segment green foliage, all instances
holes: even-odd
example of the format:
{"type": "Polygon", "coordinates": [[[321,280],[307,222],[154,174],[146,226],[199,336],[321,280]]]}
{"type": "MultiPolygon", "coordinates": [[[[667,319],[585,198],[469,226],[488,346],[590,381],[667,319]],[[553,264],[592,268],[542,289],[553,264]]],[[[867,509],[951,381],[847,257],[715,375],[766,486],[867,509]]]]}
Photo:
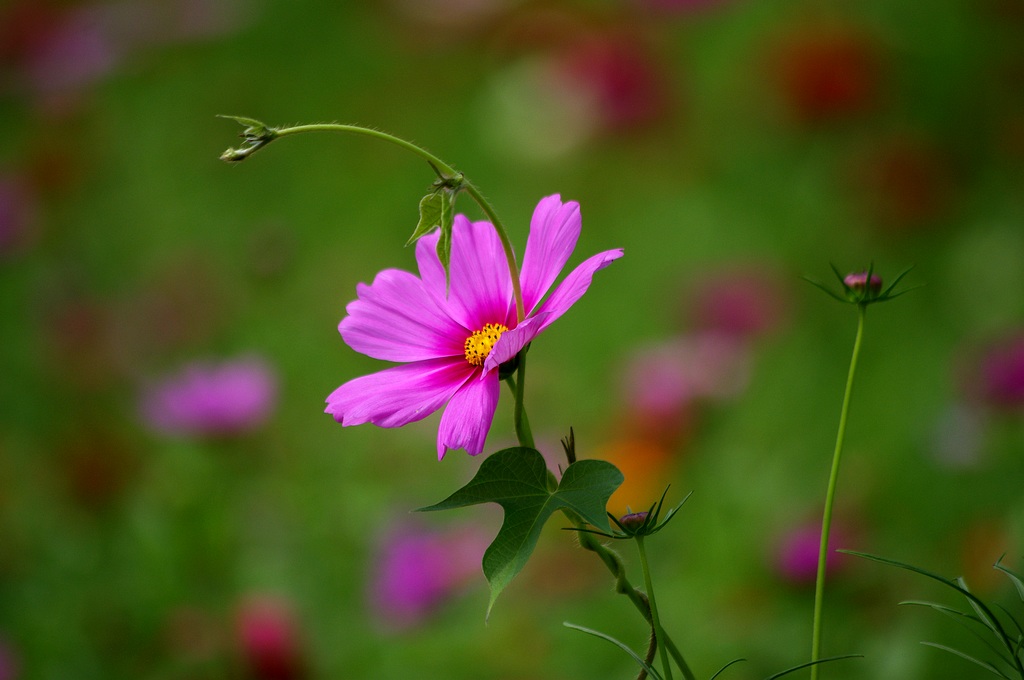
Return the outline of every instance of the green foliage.
{"type": "Polygon", "coordinates": [[[607,634],[588,628],[567,622],[563,622],[564,626],[571,629],[576,630],[609,642],[620,648],[625,652],[654,680],[660,680],[663,678],[656,670],[624,643],[607,634]]]}
{"type": "MultiPolygon", "coordinates": [[[[932,642],[923,642],[924,645],[943,650],[967,660],[992,674],[1007,680],[1014,678],[1024,679],[1024,628],[1014,615],[1000,606],[1005,618],[1000,619],[991,607],[969,590],[963,578],[949,579],[924,569],[890,559],[853,551],[841,551],[846,553],[923,575],[952,589],[964,596],[970,605],[971,612],[966,612],[936,603],[914,600],[902,601],[906,605],[925,606],[952,618],[982,642],[1006,668],[1002,668],[955,648],[932,642]],[[1016,633],[1012,630],[1008,632],[1003,620],[1012,623],[1016,633]]],[[[998,562],[993,567],[1006,575],[1014,585],[1020,598],[1024,603],[1024,582],[1018,575],[998,562]]]]}
{"type": "Polygon", "coordinates": [[[622,483],[623,475],[615,466],[604,461],[592,460],[577,461],[567,468],[560,482],[556,484],[541,454],[532,448],[515,447],[497,452],[486,459],[472,480],[446,499],[420,511],[436,511],[487,503],[497,503],[504,509],[504,521],[497,535],[486,551],[483,560],[483,569],[491,589],[488,616],[497,597],[527,562],[536,544],[543,526],[555,511],[563,510],[604,531],[610,531],[605,509],[609,497],[622,483]]]}
{"type": "Polygon", "coordinates": [[[440,236],[436,248],[437,255],[446,273],[446,283],[450,276],[449,270],[453,221],[453,193],[446,189],[437,189],[426,195],[419,202],[419,220],[413,233],[406,245],[411,244],[436,228],[440,228],[440,236]]]}

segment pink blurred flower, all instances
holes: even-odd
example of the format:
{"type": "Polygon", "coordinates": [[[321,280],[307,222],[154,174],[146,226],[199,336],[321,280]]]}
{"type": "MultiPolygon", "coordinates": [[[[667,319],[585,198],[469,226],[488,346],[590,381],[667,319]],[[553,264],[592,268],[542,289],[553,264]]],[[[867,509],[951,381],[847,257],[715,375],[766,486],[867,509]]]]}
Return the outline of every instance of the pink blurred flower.
{"type": "Polygon", "coordinates": [[[1002,408],[1016,408],[1024,406],[1024,333],[1019,331],[994,342],[986,348],[977,368],[977,379],[981,398],[987,404],[1002,408]]]}
{"type": "Polygon", "coordinates": [[[463,448],[472,456],[481,453],[495,412],[499,393],[498,365],[508,361],[566,311],[587,291],[594,273],[622,256],[622,249],[604,251],[582,262],[544,299],[574,249],[582,227],[578,203],[563,203],[557,194],[541,200],[534,213],[520,275],[527,317],[518,325],[507,263],[499,238],[489,222],[472,223],[462,215],[455,216],[450,263],[450,289],[446,291],[445,273],[436,253],[437,231],[420,239],[415,250],[421,276],[394,269],[382,270],[370,285],[357,286],[358,299],[350,303],[338,328],[347,345],[375,359],[405,363],[343,384],[328,397],[325,411],[346,427],[370,422],[381,427],[400,427],[444,408],[438,432],[437,451],[440,460],[449,449],[463,448]]]}
{"type": "Polygon", "coordinates": [[[195,362],[187,365],[179,372],[148,388],[143,395],[141,409],[143,418],[150,427],[159,432],[171,435],[191,437],[233,435],[252,430],[260,426],[271,414],[276,402],[277,382],[272,368],[262,359],[254,356],[219,363],[195,362]]]}
{"type": "Polygon", "coordinates": [[[7,28],[0,37],[0,49],[13,64],[24,83],[21,83],[43,108],[52,113],[60,113],[74,103],[83,90],[111,72],[118,62],[119,56],[111,36],[89,7],[74,7],[66,8],[50,3],[20,3],[11,7],[1,19],[7,28]]]}
{"type": "Polygon", "coordinates": [[[455,596],[480,572],[482,558],[489,542],[485,533],[475,528],[465,527],[442,531],[429,529],[415,524],[407,524],[396,528],[386,535],[378,551],[368,592],[368,596],[373,615],[386,626],[396,629],[405,629],[423,622],[441,606],[455,596]]]}
{"type": "Polygon", "coordinates": [[[625,400],[630,408],[637,408],[655,415],[671,415],[691,400],[710,399],[727,399],[740,393],[746,387],[749,377],[749,356],[744,344],[725,334],[709,332],[689,335],[641,348],[628,361],[625,372],[625,400]]]}
{"type": "Polygon", "coordinates": [[[713,273],[702,278],[695,288],[691,303],[691,314],[694,325],[701,330],[720,333],[740,340],[753,338],[776,329],[784,323],[788,316],[785,292],[776,277],[767,272],[753,269],[713,273]]]}
{"type": "Polygon", "coordinates": [[[639,40],[626,36],[600,35],[569,48],[562,58],[560,66],[564,87],[584,89],[586,98],[594,102],[601,126],[607,131],[620,132],[650,124],[662,118],[669,109],[668,81],[659,62],[639,40]]]}
{"type": "Polygon", "coordinates": [[[727,334],[705,332],[678,337],[671,340],[638,348],[628,359],[622,373],[623,411],[628,420],[627,424],[634,435],[668,445],[677,444],[692,429],[697,407],[704,402],[733,398],[744,390],[749,380],[750,359],[748,346],[727,334]]]}
{"type": "MultiPolygon", "coordinates": [[[[775,567],[778,574],[783,580],[796,585],[805,585],[815,582],[819,555],[821,536],[821,525],[816,523],[808,523],[793,528],[782,536],[775,557],[775,567]]],[[[843,543],[845,538],[842,532],[833,525],[830,535],[828,555],[826,561],[826,569],[828,573],[833,573],[842,567],[846,560],[846,556],[834,551],[840,547],[850,547],[843,543]]]]}
{"type": "Polygon", "coordinates": [[[290,604],[285,600],[277,597],[260,596],[249,599],[242,604],[236,616],[237,638],[243,660],[257,680],[298,680],[307,677],[307,665],[300,641],[299,629],[290,604]]]}

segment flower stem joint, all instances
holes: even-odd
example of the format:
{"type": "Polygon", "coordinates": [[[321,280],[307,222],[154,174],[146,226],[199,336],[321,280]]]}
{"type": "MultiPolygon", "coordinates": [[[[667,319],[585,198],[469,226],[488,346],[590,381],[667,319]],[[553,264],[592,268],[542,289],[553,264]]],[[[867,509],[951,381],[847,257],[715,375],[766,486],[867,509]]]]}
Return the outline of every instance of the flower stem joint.
{"type": "Polygon", "coordinates": [[[234,121],[243,126],[243,131],[238,135],[244,140],[244,146],[237,148],[229,148],[221,154],[220,159],[227,162],[241,162],[255,152],[268,144],[277,137],[277,130],[257,120],[244,117],[222,115],[218,117],[234,121]]]}

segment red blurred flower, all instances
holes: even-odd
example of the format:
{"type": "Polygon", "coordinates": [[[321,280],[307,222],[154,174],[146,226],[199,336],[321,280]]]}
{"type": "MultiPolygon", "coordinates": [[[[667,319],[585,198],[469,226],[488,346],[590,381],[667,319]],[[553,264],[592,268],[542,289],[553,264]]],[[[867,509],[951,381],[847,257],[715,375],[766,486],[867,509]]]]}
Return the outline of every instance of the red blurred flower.
{"type": "Polygon", "coordinates": [[[880,95],[882,58],[879,45],[866,33],[853,27],[815,24],[799,28],[779,37],[770,64],[774,70],[773,79],[777,84],[786,107],[797,122],[813,124],[837,120],[864,113],[874,107],[880,95]]]}
{"type": "Polygon", "coordinates": [[[932,143],[908,134],[886,136],[863,150],[853,163],[852,184],[861,201],[867,218],[881,227],[907,229],[917,228],[942,217],[949,210],[955,187],[952,166],[947,156],[932,143]]]}
{"type": "Polygon", "coordinates": [[[298,680],[307,677],[307,664],[300,640],[299,630],[290,604],[282,598],[266,596],[256,596],[244,602],[237,613],[236,622],[237,638],[243,660],[254,678],[258,680],[298,680]]]}

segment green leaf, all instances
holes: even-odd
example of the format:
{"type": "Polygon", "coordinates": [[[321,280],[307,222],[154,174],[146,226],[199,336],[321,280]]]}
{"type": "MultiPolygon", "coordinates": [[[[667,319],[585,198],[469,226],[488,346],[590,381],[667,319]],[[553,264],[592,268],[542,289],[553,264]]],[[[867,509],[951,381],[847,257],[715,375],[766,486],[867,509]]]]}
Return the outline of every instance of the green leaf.
{"type": "Polygon", "coordinates": [[[902,605],[911,605],[928,607],[945,615],[951,618],[963,627],[983,644],[991,650],[994,655],[1006,663],[1012,665],[1012,660],[1004,656],[997,647],[984,637],[976,630],[965,623],[964,619],[975,623],[991,632],[991,629],[978,617],[956,609],[935,603],[924,601],[911,600],[899,603],[902,605]]]}
{"type": "Polygon", "coordinates": [[[450,189],[441,188],[433,191],[422,198],[419,204],[419,220],[413,233],[406,244],[408,246],[434,229],[439,227],[440,233],[436,248],[437,254],[446,274],[446,288],[450,281],[450,260],[453,220],[454,193],[450,189]]]}
{"type": "MultiPolygon", "coordinates": [[[[955,581],[921,568],[894,560],[873,555],[850,550],[839,550],[841,552],[892,566],[920,574],[945,585],[964,596],[979,615],[981,623],[990,629],[1000,640],[1007,649],[1012,651],[1014,647],[1003,627],[998,619],[985,603],[968,590],[961,578],[955,581]]],[[[1018,668],[1024,668],[1024,664],[1017,663],[1018,668]]],[[[1024,670],[1020,674],[1024,677],[1024,670]]]]}
{"type": "Polygon", "coordinates": [[[1013,583],[1021,600],[1024,601],[1024,581],[1018,574],[1001,564],[1001,559],[994,565],[994,568],[1004,573],[1013,583]]]}
{"type": "Polygon", "coordinates": [[[975,658],[965,653],[945,645],[929,642],[922,642],[921,644],[943,650],[960,657],[973,663],[1006,680],[1012,679],[992,665],[988,663],[975,658]]]}
{"type": "Polygon", "coordinates": [[[484,503],[498,503],[504,510],[504,523],[483,557],[483,570],[491,588],[488,615],[497,597],[528,561],[546,521],[557,510],[572,511],[588,523],[605,531],[610,531],[605,509],[608,499],[624,480],[622,473],[609,462],[594,460],[577,461],[567,468],[555,491],[549,488],[549,473],[542,455],[536,450],[525,447],[515,447],[494,453],[484,461],[471,481],[440,503],[419,510],[424,511],[444,510],[484,503]]]}
{"type": "Polygon", "coordinates": [[[799,670],[816,665],[839,660],[854,658],[860,658],[863,656],[855,653],[848,655],[835,656],[804,663],[785,670],[768,677],[764,680],[776,680],[799,670]]]}
{"type": "Polygon", "coordinates": [[[419,203],[419,220],[413,233],[405,245],[409,245],[436,228],[443,227],[446,212],[450,223],[451,219],[451,209],[452,205],[450,193],[444,191],[434,190],[423,197],[419,203]]]}
{"type": "Polygon", "coordinates": [[[643,659],[624,643],[606,634],[568,622],[563,622],[564,626],[599,638],[610,642],[624,651],[654,680],[662,680],[662,676],[651,666],[643,659]]]}
{"type": "Polygon", "coordinates": [[[714,680],[726,670],[733,665],[747,660],[744,658],[738,658],[729,662],[719,669],[715,674],[711,676],[710,680],[714,680]]]}

